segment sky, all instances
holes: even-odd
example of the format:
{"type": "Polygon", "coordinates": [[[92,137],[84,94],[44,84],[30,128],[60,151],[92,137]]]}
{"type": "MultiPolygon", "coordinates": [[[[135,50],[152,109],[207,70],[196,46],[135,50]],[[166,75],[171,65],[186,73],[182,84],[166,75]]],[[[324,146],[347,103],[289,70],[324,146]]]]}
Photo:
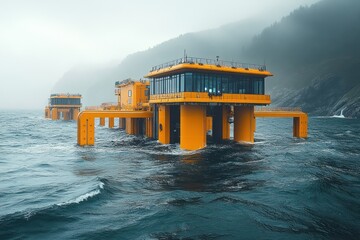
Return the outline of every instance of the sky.
{"type": "Polygon", "coordinates": [[[270,15],[279,19],[300,6],[311,5],[319,0],[223,0],[219,1],[207,0],[184,0],[178,1],[162,0],[37,0],[0,0],[0,109],[41,109],[47,104],[47,100],[55,83],[69,70],[75,66],[86,64],[98,65],[117,64],[129,54],[148,49],[167,40],[189,32],[194,32],[218,27],[222,25],[253,17],[270,15]]]}

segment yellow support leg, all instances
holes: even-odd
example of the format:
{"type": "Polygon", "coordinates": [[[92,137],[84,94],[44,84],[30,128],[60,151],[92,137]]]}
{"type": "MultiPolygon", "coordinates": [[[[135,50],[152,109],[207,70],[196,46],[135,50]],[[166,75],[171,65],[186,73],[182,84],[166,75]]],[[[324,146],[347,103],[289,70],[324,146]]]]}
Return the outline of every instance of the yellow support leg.
{"type": "Polygon", "coordinates": [[[306,114],[303,114],[299,117],[294,117],[293,120],[293,135],[294,137],[303,138],[307,138],[308,134],[307,130],[308,128],[308,118],[306,114]]]}
{"type": "Polygon", "coordinates": [[[105,118],[102,117],[98,120],[101,120],[99,122],[99,126],[105,126],[105,118]]]}
{"type": "Polygon", "coordinates": [[[198,105],[181,105],[180,108],[180,148],[187,150],[197,150],[206,147],[206,129],[207,125],[206,114],[206,107],[198,105]]]}
{"type": "Polygon", "coordinates": [[[125,129],[125,123],[126,119],[122,118],[119,118],[119,128],[121,129],[125,129]]]}
{"type": "Polygon", "coordinates": [[[77,108],[73,109],[72,121],[73,120],[77,120],[78,118],[78,117],[80,110],[79,108],[77,108]]]}
{"type": "Polygon", "coordinates": [[[45,118],[50,118],[50,109],[49,108],[45,108],[45,118]]]}
{"type": "Polygon", "coordinates": [[[108,123],[108,127],[110,128],[114,128],[114,118],[110,117],[108,123]]]}
{"type": "Polygon", "coordinates": [[[69,120],[69,112],[63,112],[64,120],[69,120]]]}
{"type": "Polygon", "coordinates": [[[146,126],[146,136],[150,138],[154,137],[153,136],[152,129],[153,125],[152,127],[152,120],[154,119],[150,118],[148,118],[145,120],[146,126]]]}
{"type": "Polygon", "coordinates": [[[255,117],[254,116],[254,107],[252,106],[235,106],[234,109],[234,140],[237,142],[254,143],[254,129],[255,131],[254,121],[255,117]]]}
{"type": "Polygon", "coordinates": [[[170,142],[170,106],[166,106],[162,105],[163,106],[159,106],[158,113],[159,119],[158,134],[158,138],[159,142],[165,144],[169,144],[170,142]]]}
{"type": "Polygon", "coordinates": [[[94,117],[90,116],[89,117],[85,117],[79,118],[77,123],[78,125],[78,145],[82,146],[89,145],[94,145],[95,140],[94,138],[95,134],[94,121],[94,117]]]}
{"type": "Polygon", "coordinates": [[[56,108],[52,108],[51,112],[51,116],[52,120],[58,120],[59,116],[58,115],[58,109],[56,108]]]}

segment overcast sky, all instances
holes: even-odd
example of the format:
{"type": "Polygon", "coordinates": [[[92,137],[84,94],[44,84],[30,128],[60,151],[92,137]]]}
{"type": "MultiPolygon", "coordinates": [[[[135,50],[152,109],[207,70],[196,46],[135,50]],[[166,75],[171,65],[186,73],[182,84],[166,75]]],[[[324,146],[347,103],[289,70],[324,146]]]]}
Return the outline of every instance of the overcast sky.
{"type": "Polygon", "coordinates": [[[128,54],[141,50],[145,50],[171,38],[176,37],[181,34],[213,28],[229,23],[256,16],[269,15],[280,17],[286,15],[301,5],[310,5],[319,0],[223,0],[219,1],[205,0],[183,0],[179,1],[161,0],[0,0],[0,109],[8,108],[27,109],[42,109],[45,105],[54,84],[67,71],[73,66],[85,63],[102,64],[111,63],[118,63],[128,54]]]}

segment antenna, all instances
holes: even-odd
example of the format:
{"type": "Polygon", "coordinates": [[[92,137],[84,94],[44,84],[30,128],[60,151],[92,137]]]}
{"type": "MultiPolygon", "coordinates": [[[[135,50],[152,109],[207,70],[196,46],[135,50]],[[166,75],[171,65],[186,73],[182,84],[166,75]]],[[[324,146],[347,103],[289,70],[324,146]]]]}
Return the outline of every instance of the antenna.
{"type": "Polygon", "coordinates": [[[184,61],[187,61],[187,56],[186,49],[184,49],[184,61]]]}

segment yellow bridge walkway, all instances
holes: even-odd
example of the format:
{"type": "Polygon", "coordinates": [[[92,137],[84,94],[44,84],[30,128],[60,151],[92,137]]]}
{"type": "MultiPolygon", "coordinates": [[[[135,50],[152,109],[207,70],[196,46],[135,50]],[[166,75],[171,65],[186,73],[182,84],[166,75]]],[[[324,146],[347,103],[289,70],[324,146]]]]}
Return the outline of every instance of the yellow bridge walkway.
{"type": "Polygon", "coordinates": [[[107,110],[96,111],[86,110],[81,112],[78,116],[78,135],[77,133],[78,139],[78,145],[82,146],[87,145],[94,145],[95,141],[95,118],[99,118],[103,119],[106,118],[112,119],[112,123],[114,118],[127,118],[131,119],[135,118],[139,119],[140,118],[152,118],[154,114],[150,111],[121,111],[107,110]]]}
{"type": "Polygon", "coordinates": [[[290,111],[284,110],[278,109],[280,110],[262,109],[257,109],[254,113],[255,118],[261,118],[259,117],[266,118],[293,118],[293,135],[294,137],[303,138],[307,138],[308,134],[308,115],[300,110],[290,111]]]}

